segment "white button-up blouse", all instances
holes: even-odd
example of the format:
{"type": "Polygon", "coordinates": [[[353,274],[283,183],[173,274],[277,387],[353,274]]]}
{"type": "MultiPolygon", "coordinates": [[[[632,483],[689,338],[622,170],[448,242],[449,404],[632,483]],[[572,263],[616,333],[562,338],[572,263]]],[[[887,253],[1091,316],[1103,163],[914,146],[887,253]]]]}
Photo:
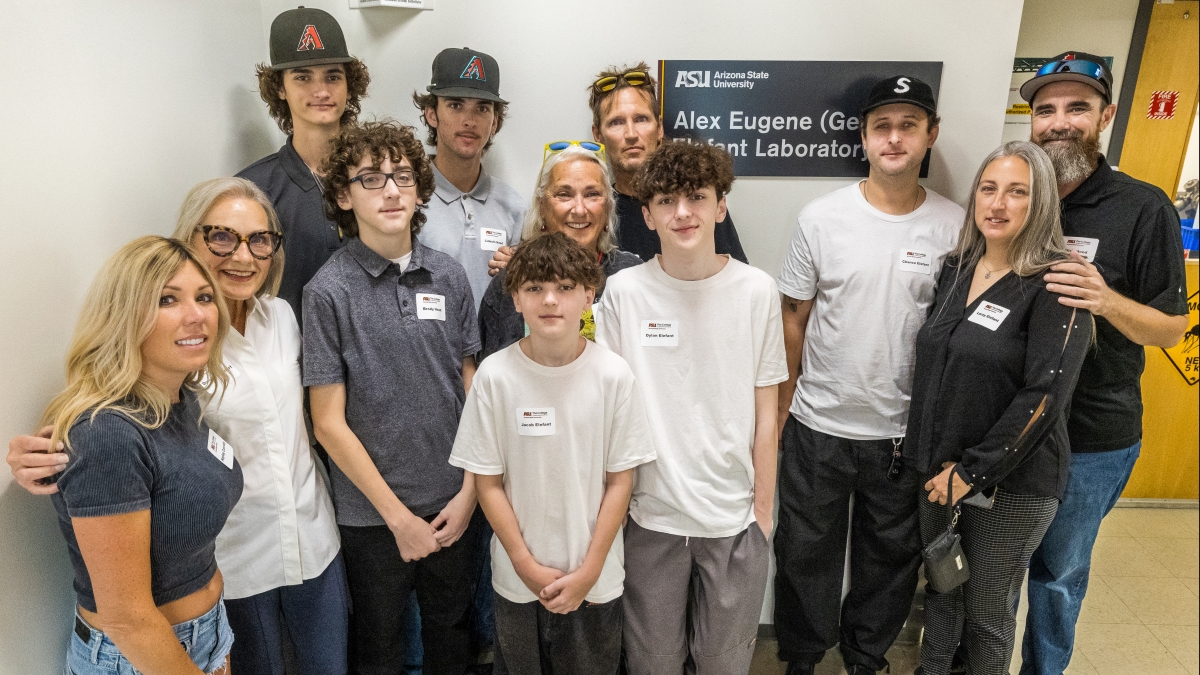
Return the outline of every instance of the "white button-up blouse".
{"type": "Polygon", "coordinates": [[[224,579],[224,594],[227,599],[243,598],[320,576],[341,548],[327,482],[311,447],[303,413],[303,390],[300,371],[300,332],[292,309],[282,298],[256,298],[247,317],[245,335],[231,329],[223,345],[224,362],[229,371],[230,385],[223,393],[202,394],[207,424],[231,446],[244,474],[245,489],[216,541],[216,558],[224,579]]]}

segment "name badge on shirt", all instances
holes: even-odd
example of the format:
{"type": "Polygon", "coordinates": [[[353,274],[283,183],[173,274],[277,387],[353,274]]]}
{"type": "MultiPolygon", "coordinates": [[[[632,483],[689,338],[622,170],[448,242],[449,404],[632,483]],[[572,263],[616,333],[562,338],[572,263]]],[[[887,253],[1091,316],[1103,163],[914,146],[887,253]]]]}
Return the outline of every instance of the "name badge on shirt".
{"type": "Polygon", "coordinates": [[[482,250],[496,251],[502,246],[506,245],[506,231],[497,229],[481,228],[480,246],[482,250]]]}
{"type": "Polygon", "coordinates": [[[226,442],[214,431],[210,429],[207,446],[210,453],[224,464],[229,469],[233,469],[234,456],[232,447],[226,442]]]}
{"type": "Polygon", "coordinates": [[[679,326],[679,321],[675,319],[656,319],[641,322],[641,346],[678,346],[679,326]]]}
{"type": "Polygon", "coordinates": [[[522,436],[547,436],[555,434],[555,408],[551,407],[541,408],[517,408],[517,414],[518,434],[522,436]]]}
{"type": "Polygon", "coordinates": [[[419,293],[416,297],[417,307],[417,315],[419,319],[445,321],[446,317],[444,296],[440,295],[419,293]]]}
{"type": "Polygon", "coordinates": [[[928,252],[913,250],[903,250],[899,258],[898,267],[900,271],[925,274],[927,275],[931,274],[933,257],[928,252]]]}
{"type": "Polygon", "coordinates": [[[1098,249],[1099,239],[1082,237],[1064,237],[1065,245],[1068,251],[1077,251],[1089,262],[1093,262],[1095,256],[1098,249]]]}
{"type": "Polygon", "coordinates": [[[980,304],[977,308],[967,319],[972,322],[994,331],[1001,325],[1011,310],[994,304],[985,302],[980,304]]]}

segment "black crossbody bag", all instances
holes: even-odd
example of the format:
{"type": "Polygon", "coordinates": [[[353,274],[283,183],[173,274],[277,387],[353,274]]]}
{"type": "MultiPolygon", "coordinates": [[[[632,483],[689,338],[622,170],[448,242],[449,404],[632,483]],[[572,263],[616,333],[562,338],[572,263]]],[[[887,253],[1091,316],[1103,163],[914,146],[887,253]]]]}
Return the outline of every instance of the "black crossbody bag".
{"type": "Polygon", "coordinates": [[[939,593],[947,593],[959,587],[969,579],[970,575],[968,563],[961,547],[961,537],[955,530],[961,510],[953,504],[953,474],[948,483],[947,507],[951,517],[950,522],[946,530],[922,550],[926,578],[933,589],[939,593]]]}

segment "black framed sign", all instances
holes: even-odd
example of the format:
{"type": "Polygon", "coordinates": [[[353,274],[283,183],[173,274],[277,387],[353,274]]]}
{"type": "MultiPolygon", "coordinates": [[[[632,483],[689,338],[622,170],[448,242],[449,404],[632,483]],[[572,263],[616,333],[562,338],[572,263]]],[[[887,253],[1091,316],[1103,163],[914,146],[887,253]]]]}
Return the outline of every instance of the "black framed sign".
{"type": "MultiPolygon", "coordinates": [[[[927,82],[938,97],[942,62],[862,61],[737,61],[689,60],[659,62],[660,103],[665,136],[720,145],[730,151],[737,176],[864,177],[869,171],[862,149],[857,117],[871,87],[883,78],[907,74],[927,82]]],[[[927,176],[929,158],[927,153],[920,175],[927,176]]]]}

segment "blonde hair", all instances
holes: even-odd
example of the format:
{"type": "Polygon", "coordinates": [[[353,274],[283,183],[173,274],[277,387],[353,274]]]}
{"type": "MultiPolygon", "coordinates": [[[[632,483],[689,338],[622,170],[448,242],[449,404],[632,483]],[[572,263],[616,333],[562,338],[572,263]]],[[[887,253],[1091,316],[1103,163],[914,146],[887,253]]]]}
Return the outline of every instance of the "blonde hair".
{"type": "Polygon", "coordinates": [[[203,381],[218,381],[223,387],[228,381],[223,365],[221,345],[229,327],[229,314],[214,276],[184,242],[157,236],[144,236],[126,244],[104,264],[86,295],[66,358],[66,387],[50,403],[43,415],[43,424],[53,425],[51,442],[66,441],[69,429],[76,420],[89,411],[92,417],[106,409],[122,412],[152,430],[166,421],[171,405],[168,394],[143,378],[141,347],[156,322],[160,294],[167,283],[188,263],[193,264],[212,288],[218,313],[218,330],[212,341],[208,360],[204,370],[191,373],[183,384],[197,390],[203,381]]]}
{"type": "MultiPolygon", "coordinates": [[[[208,214],[216,204],[226,199],[241,198],[254,201],[265,210],[269,230],[282,234],[280,222],[269,198],[251,181],[241,178],[216,178],[196,184],[188,193],[181,206],[176,227],[172,237],[190,246],[208,214]]],[[[272,256],[264,281],[257,295],[275,296],[281,283],[284,266],[284,248],[281,244],[272,256]]]]}
{"type": "Polygon", "coordinates": [[[1053,165],[1048,155],[1036,144],[1026,141],[1011,141],[1000,146],[985,158],[975,176],[966,210],[965,222],[960,232],[957,247],[951,254],[959,260],[959,270],[976,265],[986,249],[986,242],[975,221],[977,194],[984,171],[996,160],[1006,157],[1018,157],[1027,164],[1030,174],[1030,201],[1025,222],[1010,245],[1008,252],[1008,262],[1016,276],[1027,277],[1044,271],[1057,262],[1069,258],[1061,229],[1058,190],[1053,165]]]}
{"type": "Polygon", "coordinates": [[[573,145],[550,156],[544,163],[538,177],[530,207],[527,211],[522,228],[521,241],[529,241],[545,233],[544,229],[545,223],[541,208],[542,201],[546,198],[550,179],[554,166],[569,161],[591,161],[600,167],[604,187],[607,216],[596,242],[600,252],[607,254],[617,247],[617,224],[616,203],[613,189],[611,172],[606,162],[601,161],[596,154],[577,145],[573,145]]]}

